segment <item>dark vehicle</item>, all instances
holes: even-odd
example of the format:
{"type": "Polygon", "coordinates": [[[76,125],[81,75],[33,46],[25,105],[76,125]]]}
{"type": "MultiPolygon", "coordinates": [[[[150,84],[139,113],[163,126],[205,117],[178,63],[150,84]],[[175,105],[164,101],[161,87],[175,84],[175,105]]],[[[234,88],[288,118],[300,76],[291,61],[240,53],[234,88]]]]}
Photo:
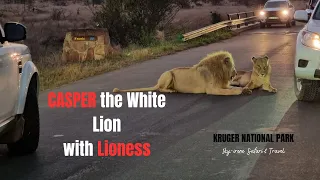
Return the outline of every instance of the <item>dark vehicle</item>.
{"type": "Polygon", "coordinates": [[[288,27],[295,26],[295,21],[293,17],[294,15],[295,9],[291,2],[288,0],[268,0],[265,4],[263,8],[260,12],[260,17],[259,15],[260,22],[260,26],[261,28],[265,28],[265,26],[269,27],[273,24],[285,24],[287,28],[288,27]]]}

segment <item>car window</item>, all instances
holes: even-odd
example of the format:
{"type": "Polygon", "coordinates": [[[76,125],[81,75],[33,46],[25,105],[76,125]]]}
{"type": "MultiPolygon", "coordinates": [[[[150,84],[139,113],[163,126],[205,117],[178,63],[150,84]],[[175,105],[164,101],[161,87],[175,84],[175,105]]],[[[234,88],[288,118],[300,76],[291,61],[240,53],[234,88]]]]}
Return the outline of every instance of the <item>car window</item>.
{"type": "Polygon", "coordinates": [[[288,7],[288,3],[284,1],[274,1],[270,2],[267,2],[264,7],[267,8],[281,8],[288,7]]]}
{"type": "Polygon", "coordinates": [[[312,19],[319,20],[320,20],[320,13],[319,4],[314,11],[314,13],[312,19]]]}
{"type": "Polygon", "coordinates": [[[314,0],[316,1],[313,1],[309,4],[314,7],[315,7],[316,3],[317,5],[318,0],[314,0]]]}
{"type": "Polygon", "coordinates": [[[315,5],[319,0],[312,0],[308,3],[311,5],[315,5]]]}
{"type": "Polygon", "coordinates": [[[2,42],[4,37],[5,37],[4,31],[1,24],[0,25],[0,42],[2,42]]]}

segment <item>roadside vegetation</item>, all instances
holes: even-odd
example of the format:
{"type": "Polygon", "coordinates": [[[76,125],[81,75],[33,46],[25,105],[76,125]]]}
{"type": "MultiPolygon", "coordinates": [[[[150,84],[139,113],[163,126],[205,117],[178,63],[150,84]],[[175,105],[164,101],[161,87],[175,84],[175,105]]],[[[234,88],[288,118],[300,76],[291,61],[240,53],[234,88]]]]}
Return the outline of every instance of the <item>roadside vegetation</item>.
{"type": "Polygon", "coordinates": [[[205,45],[222,40],[227,39],[233,36],[233,32],[226,30],[222,30],[201,37],[191,41],[187,43],[178,41],[166,41],[153,44],[148,47],[136,46],[131,46],[125,49],[119,54],[114,55],[106,57],[104,60],[87,61],[74,63],[61,63],[59,55],[55,54],[41,58],[37,65],[41,74],[40,78],[41,84],[41,90],[44,90],[54,88],[72,82],[85,78],[126,67],[136,63],[141,62],[155,58],[161,56],[184,50],[190,48],[205,45]]]}
{"type": "MultiPolygon", "coordinates": [[[[210,7],[217,7],[222,1],[212,0],[163,0],[158,2],[150,0],[104,0],[105,4],[97,0],[90,1],[84,0],[74,0],[70,1],[60,0],[53,1],[49,0],[34,1],[36,0],[5,0],[5,4],[0,4],[0,23],[2,24],[8,21],[18,21],[26,25],[28,32],[28,38],[25,42],[30,48],[32,53],[33,59],[39,69],[41,76],[41,90],[52,89],[68,83],[92,76],[119,69],[137,63],[190,48],[205,45],[232,37],[234,34],[228,30],[221,30],[195,39],[187,42],[178,41],[178,35],[211,24],[210,13],[206,13],[203,19],[210,18],[204,22],[196,20],[192,20],[193,22],[184,22],[181,20],[186,10],[204,6],[208,3],[210,7]],[[61,62],[62,47],[65,34],[70,28],[90,28],[98,26],[108,29],[112,43],[115,51],[103,60],[96,61],[74,62],[61,62]],[[197,26],[191,25],[194,22],[197,26]]],[[[237,4],[254,5],[258,5],[254,1],[230,0],[228,1],[238,8],[237,4]]],[[[188,15],[184,18],[189,19],[197,17],[188,15]]],[[[229,13],[241,11],[230,10],[229,13]]]]}

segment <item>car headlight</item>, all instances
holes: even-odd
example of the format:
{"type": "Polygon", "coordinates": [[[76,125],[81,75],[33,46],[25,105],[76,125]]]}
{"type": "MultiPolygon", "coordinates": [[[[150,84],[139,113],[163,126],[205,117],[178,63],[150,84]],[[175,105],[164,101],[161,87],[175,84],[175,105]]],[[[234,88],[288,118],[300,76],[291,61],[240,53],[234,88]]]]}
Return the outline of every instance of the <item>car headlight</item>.
{"type": "Polygon", "coordinates": [[[305,31],[304,32],[303,30],[302,35],[301,43],[306,46],[320,50],[320,36],[317,34],[311,32],[305,31]]]}
{"type": "Polygon", "coordinates": [[[17,61],[21,59],[21,55],[18,53],[13,53],[10,55],[12,59],[17,60],[17,61]]]}
{"type": "Polygon", "coordinates": [[[264,11],[260,11],[260,15],[263,16],[265,15],[265,12],[264,11]]]}
{"type": "Polygon", "coordinates": [[[283,15],[287,16],[289,13],[289,11],[287,10],[283,10],[282,13],[283,15]]]}

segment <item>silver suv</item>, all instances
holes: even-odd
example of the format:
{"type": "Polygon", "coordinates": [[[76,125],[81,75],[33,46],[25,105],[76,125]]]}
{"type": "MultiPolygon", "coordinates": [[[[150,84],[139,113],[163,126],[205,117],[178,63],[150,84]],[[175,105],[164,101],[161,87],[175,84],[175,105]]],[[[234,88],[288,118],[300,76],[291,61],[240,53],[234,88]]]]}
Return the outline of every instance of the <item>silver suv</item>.
{"type": "Polygon", "coordinates": [[[30,53],[29,48],[25,45],[18,43],[13,43],[16,42],[21,41],[26,39],[26,29],[22,24],[11,22],[12,23],[7,23],[2,27],[0,24],[0,144],[7,144],[10,153],[23,155],[31,153],[36,151],[39,141],[39,112],[38,105],[39,83],[39,77],[37,68],[33,62],[30,53]]]}
{"type": "Polygon", "coordinates": [[[285,24],[287,28],[288,27],[295,26],[296,24],[294,17],[295,9],[291,2],[288,0],[270,0],[265,3],[265,4],[263,9],[261,10],[259,15],[260,25],[261,28],[269,27],[273,24],[285,24]]]}

